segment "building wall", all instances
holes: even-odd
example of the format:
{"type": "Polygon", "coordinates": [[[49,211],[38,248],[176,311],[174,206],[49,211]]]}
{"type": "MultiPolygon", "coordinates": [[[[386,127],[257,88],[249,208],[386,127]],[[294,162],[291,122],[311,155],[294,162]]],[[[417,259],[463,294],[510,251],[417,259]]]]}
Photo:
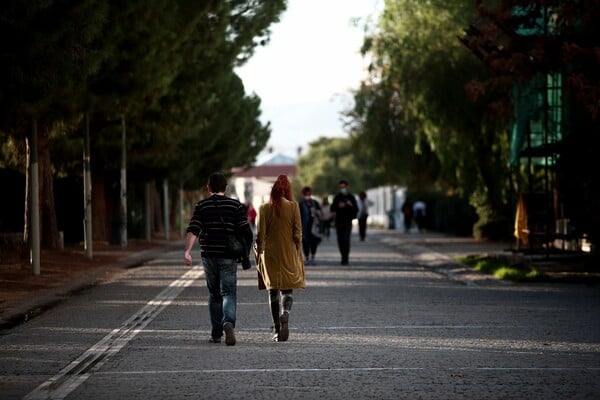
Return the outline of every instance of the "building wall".
{"type": "Polygon", "coordinates": [[[383,186],[372,188],[366,191],[367,195],[367,199],[371,200],[373,204],[369,209],[369,217],[368,224],[388,228],[390,225],[390,218],[393,218],[393,225],[394,229],[400,229],[403,225],[403,217],[401,211],[401,207],[405,199],[405,188],[399,188],[395,186],[383,186]]]}

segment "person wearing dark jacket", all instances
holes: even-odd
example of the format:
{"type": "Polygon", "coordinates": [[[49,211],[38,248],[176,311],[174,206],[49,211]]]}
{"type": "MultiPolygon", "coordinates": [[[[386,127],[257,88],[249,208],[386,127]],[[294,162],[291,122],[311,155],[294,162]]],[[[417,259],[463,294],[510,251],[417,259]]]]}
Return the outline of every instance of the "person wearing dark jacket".
{"type": "Polygon", "coordinates": [[[358,213],[357,218],[358,216],[359,236],[361,241],[364,241],[366,237],[367,226],[367,222],[369,214],[369,207],[373,204],[367,197],[366,192],[362,191],[359,193],[358,206],[358,213]]]}
{"type": "Polygon", "coordinates": [[[352,228],[352,222],[357,216],[358,208],[356,198],[348,191],[348,181],[344,180],[340,180],[339,185],[339,191],[334,198],[330,207],[331,212],[335,215],[335,226],[337,237],[338,246],[341,256],[341,265],[348,265],[350,249],[350,243],[352,228]]]}
{"type": "Polygon", "coordinates": [[[193,215],[188,225],[184,257],[185,265],[192,266],[192,260],[191,251],[197,238],[199,238],[201,256],[207,287],[209,291],[209,299],[208,303],[212,329],[209,343],[220,343],[224,332],[226,345],[235,345],[236,341],[235,336],[236,310],[237,268],[238,258],[228,252],[228,235],[235,234],[245,242],[248,251],[253,239],[252,231],[248,220],[246,207],[237,200],[224,196],[228,181],[222,173],[214,173],[209,178],[207,186],[211,196],[198,202],[195,207],[193,215]]]}
{"type": "Polygon", "coordinates": [[[318,246],[322,240],[320,232],[321,211],[321,207],[317,200],[312,198],[312,187],[306,186],[301,190],[302,198],[299,204],[302,226],[303,251],[306,265],[316,265],[315,257],[318,246]]]}

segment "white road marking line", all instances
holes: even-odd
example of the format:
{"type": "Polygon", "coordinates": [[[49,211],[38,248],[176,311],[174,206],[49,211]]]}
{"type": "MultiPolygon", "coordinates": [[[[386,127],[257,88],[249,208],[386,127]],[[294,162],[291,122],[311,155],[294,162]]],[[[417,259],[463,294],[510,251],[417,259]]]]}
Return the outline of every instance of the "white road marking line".
{"type": "Polygon", "coordinates": [[[203,275],[203,267],[195,266],[173,282],[137,312],[124,322],[121,327],[112,331],[57,374],[40,385],[26,396],[24,400],[45,399],[63,399],[86,380],[92,372],[97,372],[102,365],[113,355],[117,353],[155,318],[186,288],[203,275]]]}
{"type": "Polygon", "coordinates": [[[377,326],[373,325],[371,326],[337,326],[323,327],[318,329],[331,330],[358,330],[365,329],[363,330],[384,329],[399,329],[397,330],[406,329],[491,329],[489,328],[497,329],[501,328],[508,329],[513,329],[519,326],[483,325],[393,325],[377,326]]]}
{"type": "Polygon", "coordinates": [[[96,375],[144,375],[177,374],[202,374],[225,373],[271,373],[278,372],[282,373],[297,372],[351,372],[406,371],[438,370],[439,371],[600,371],[600,367],[456,367],[442,368],[420,367],[352,367],[348,368],[258,368],[236,369],[194,369],[172,370],[122,371],[109,371],[96,373],[96,375]]]}

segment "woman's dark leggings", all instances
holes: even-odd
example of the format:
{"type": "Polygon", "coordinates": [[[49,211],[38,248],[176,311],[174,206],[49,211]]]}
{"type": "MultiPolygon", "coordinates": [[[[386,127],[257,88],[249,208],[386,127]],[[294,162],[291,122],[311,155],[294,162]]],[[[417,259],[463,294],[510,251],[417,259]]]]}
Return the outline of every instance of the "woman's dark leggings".
{"type": "Polygon", "coordinates": [[[320,238],[316,237],[311,233],[309,233],[308,237],[303,237],[302,244],[303,252],[306,260],[308,260],[310,255],[314,256],[316,254],[317,248],[321,240],[320,238]]]}
{"type": "Polygon", "coordinates": [[[290,311],[292,307],[293,299],[292,294],[293,290],[291,289],[282,290],[274,289],[269,289],[269,301],[271,312],[272,317],[274,325],[277,329],[279,325],[279,318],[280,314],[284,311],[290,311]],[[280,304],[283,304],[283,309],[281,309],[280,304]]]}

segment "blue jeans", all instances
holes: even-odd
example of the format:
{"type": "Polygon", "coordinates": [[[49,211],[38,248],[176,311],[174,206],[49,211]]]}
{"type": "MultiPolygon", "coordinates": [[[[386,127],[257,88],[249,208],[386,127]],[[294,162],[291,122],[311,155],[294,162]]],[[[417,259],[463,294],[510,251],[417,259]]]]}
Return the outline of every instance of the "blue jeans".
{"type": "Polygon", "coordinates": [[[223,324],[229,321],[235,328],[236,316],[236,300],[237,278],[237,263],[236,259],[206,258],[202,259],[209,296],[208,304],[212,328],[211,335],[213,339],[220,339],[223,334],[223,324]]]}

